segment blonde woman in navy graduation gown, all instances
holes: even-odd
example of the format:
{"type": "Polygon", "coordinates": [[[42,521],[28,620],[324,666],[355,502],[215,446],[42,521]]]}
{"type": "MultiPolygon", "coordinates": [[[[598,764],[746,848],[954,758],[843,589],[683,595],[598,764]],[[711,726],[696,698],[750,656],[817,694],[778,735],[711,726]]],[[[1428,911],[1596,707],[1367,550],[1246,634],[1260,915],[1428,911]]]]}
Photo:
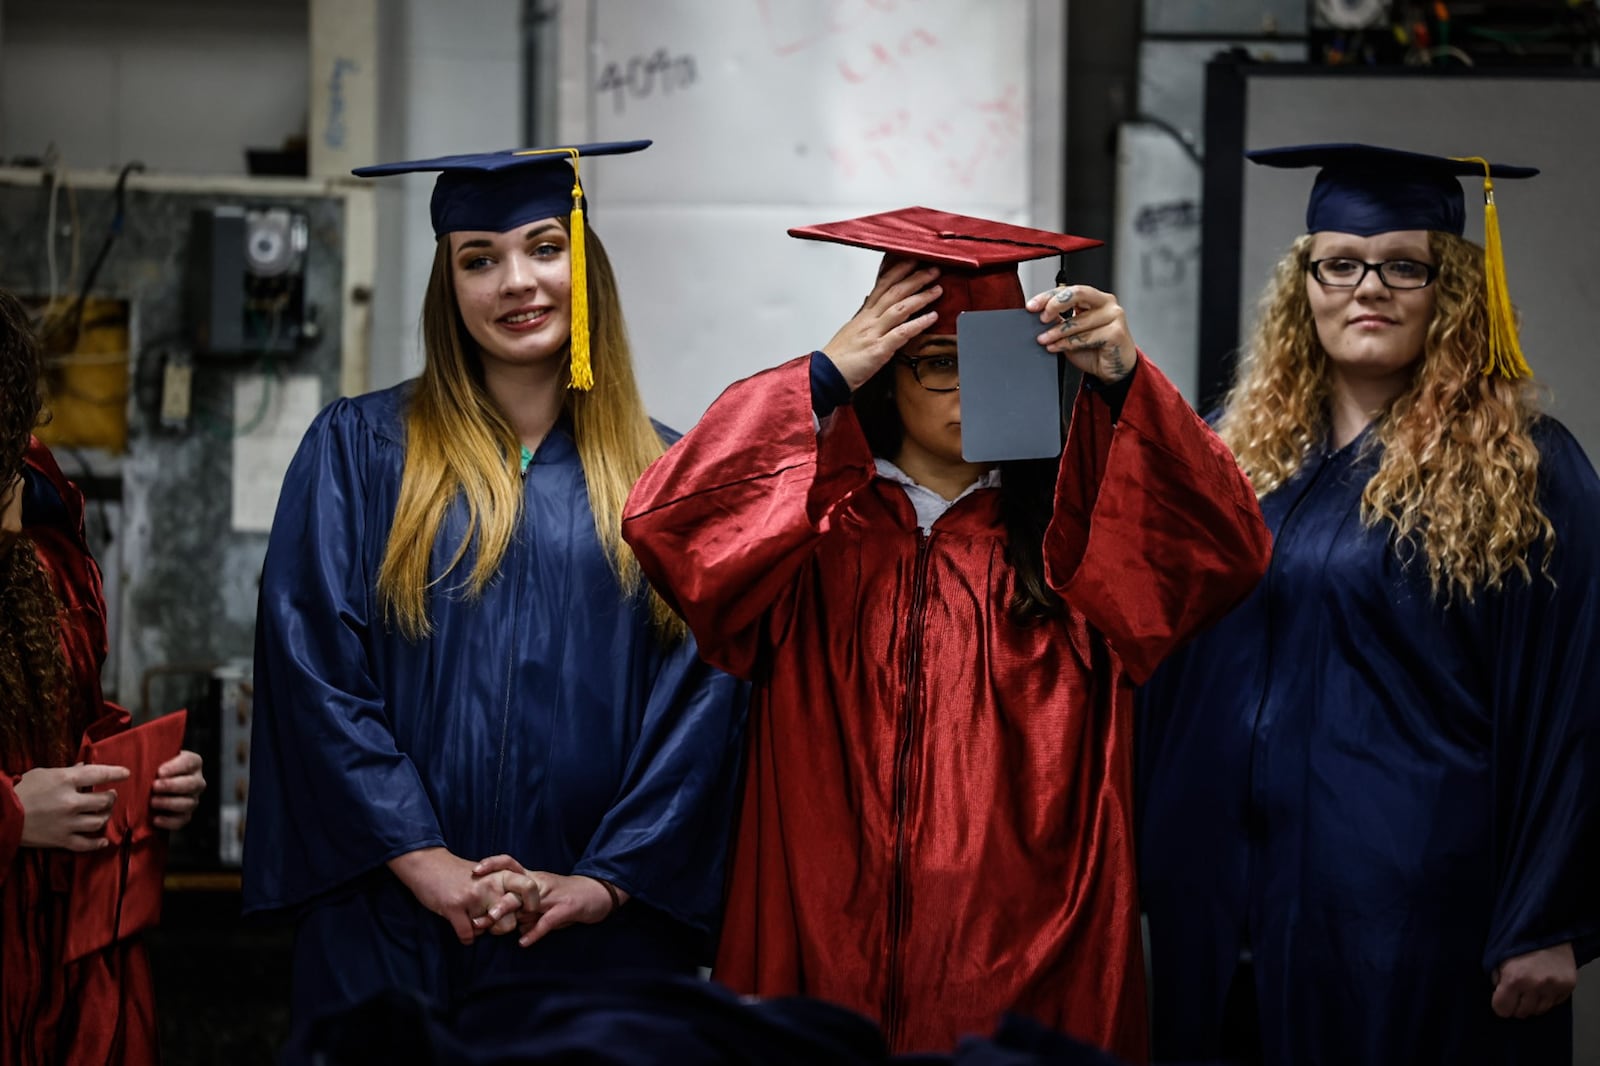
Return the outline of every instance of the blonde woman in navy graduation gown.
{"type": "MultiPolygon", "coordinates": [[[[1156,1058],[1261,1061],[1274,1065],[1571,1063],[1571,995],[1578,967],[1600,947],[1597,810],[1600,799],[1600,481],[1571,433],[1537,409],[1534,383],[1516,344],[1497,257],[1465,239],[1461,176],[1484,177],[1484,165],[1355,146],[1319,146],[1251,154],[1261,164],[1319,167],[1307,228],[1281,261],[1217,428],[1253,481],[1276,541],[1268,578],[1239,609],[1163,666],[1144,693],[1141,744],[1141,890],[1150,921],[1156,1058]]],[[[1534,173],[1497,166],[1496,178],[1534,173]]]]}
{"type": "Polygon", "coordinates": [[[619,534],[621,508],[634,478],[665,446],[636,388],[612,269],[574,202],[577,159],[645,147],[637,142],[531,155],[503,152],[366,168],[364,175],[440,170],[431,205],[438,247],[422,313],[426,363],[420,379],[332,405],[312,425],[288,474],[266,561],[259,617],[250,821],[245,852],[245,908],[296,914],[294,1011],[298,1019],[348,1006],[389,987],[413,989],[443,1004],[459,1003],[488,981],[625,969],[693,973],[717,914],[743,712],[737,683],[703,665],[681,622],[646,585],[619,534]]]}

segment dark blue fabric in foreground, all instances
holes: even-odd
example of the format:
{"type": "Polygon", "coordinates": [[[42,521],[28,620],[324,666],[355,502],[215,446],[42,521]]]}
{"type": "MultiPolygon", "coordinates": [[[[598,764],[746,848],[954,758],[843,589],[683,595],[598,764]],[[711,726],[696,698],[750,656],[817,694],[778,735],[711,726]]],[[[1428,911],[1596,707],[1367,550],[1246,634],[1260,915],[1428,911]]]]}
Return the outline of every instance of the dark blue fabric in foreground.
{"type": "Polygon", "coordinates": [[[68,510],[58,489],[40,472],[25,464],[22,469],[23,485],[22,520],[24,527],[70,524],[68,510]]]}
{"type": "Polygon", "coordinates": [[[1363,527],[1360,495],[1379,458],[1364,437],[1335,453],[1313,455],[1295,478],[1260,502],[1275,539],[1270,573],[1241,607],[1168,660],[1141,693],[1138,794],[1141,892],[1150,923],[1155,1058],[1215,1058],[1225,997],[1243,947],[1252,951],[1266,1059],[1269,1064],[1568,1064],[1573,1052],[1569,1004],[1533,1020],[1501,1020],[1491,1011],[1492,970],[1507,958],[1572,940],[1580,964],[1594,956],[1600,909],[1595,863],[1600,859],[1600,722],[1600,482],[1571,434],[1551,419],[1534,427],[1541,458],[1541,503],[1558,535],[1546,578],[1536,556],[1532,583],[1512,574],[1505,589],[1444,606],[1431,592],[1421,559],[1408,568],[1392,548],[1389,526],[1363,527]]]}
{"type": "MultiPolygon", "coordinates": [[[[597,538],[575,444],[564,426],[550,432],[525,474],[523,520],[495,581],[474,601],[453,590],[463,568],[430,599],[435,634],[415,644],[394,633],[381,618],[373,589],[400,483],[405,388],[333,403],[313,424],[288,472],[265,563],[258,626],[249,826],[245,845],[244,904],[247,911],[290,909],[296,915],[295,1016],[340,1010],[394,985],[415,988],[447,1005],[472,997],[483,983],[511,975],[638,968],[690,973],[702,960],[719,912],[725,852],[742,746],[744,688],[699,661],[693,641],[666,649],[652,634],[644,596],[623,596],[597,538]],[[527,950],[504,936],[461,947],[442,918],[424,910],[383,865],[397,854],[438,845],[469,861],[507,852],[530,869],[606,878],[634,897],[612,920],[562,930],[527,950]]],[[[440,573],[466,527],[460,500],[450,508],[434,551],[434,573],[440,573]]]]}
{"type": "Polygon", "coordinates": [[[420,1066],[488,1066],[502,1064],[583,1064],[593,1066],[932,1066],[1118,1066],[1112,1056],[1021,1018],[1006,1018],[993,1038],[968,1038],[950,1055],[889,1056],[877,1026],[863,1016],[821,1001],[799,997],[745,1002],[718,985],[693,979],[621,974],[604,980],[580,975],[503,982],[482,987],[472,1000],[448,1010],[410,992],[390,990],[340,1014],[297,1026],[281,1060],[284,1066],[360,1066],[374,1062],[403,1062],[420,1066]]]}

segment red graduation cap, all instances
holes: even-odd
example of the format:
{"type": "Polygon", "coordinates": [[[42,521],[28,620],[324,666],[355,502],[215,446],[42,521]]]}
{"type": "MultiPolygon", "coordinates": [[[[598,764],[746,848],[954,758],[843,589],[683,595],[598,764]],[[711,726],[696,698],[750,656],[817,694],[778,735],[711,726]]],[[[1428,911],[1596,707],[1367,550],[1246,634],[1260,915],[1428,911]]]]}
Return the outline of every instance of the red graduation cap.
{"type": "Polygon", "coordinates": [[[82,762],[127,767],[129,778],[97,789],[115,788],[118,797],[106,827],[107,847],[74,857],[69,919],[63,962],[73,962],[159,922],[166,855],[166,834],[153,826],[150,810],[151,791],[159,766],[180,753],[186,722],[186,712],[180,710],[130,729],[123,729],[124,714],[110,714],[93,724],[85,734],[79,757],[82,762]]]}
{"type": "MultiPolygon", "coordinates": [[[[930,334],[956,334],[956,316],[965,311],[1013,309],[1023,307],[1025,297],[1017,271],[1018,263],[1100,246],[1099,240],[1052,232],[914,206],[842,221],[788,229],[790,236],[857,246],[940,265],[942,294],[934,307],[939,316],[930,334]]],[[[1058,284],[1065,281],[1064,273],[1058,275],[1058,284]]]]}

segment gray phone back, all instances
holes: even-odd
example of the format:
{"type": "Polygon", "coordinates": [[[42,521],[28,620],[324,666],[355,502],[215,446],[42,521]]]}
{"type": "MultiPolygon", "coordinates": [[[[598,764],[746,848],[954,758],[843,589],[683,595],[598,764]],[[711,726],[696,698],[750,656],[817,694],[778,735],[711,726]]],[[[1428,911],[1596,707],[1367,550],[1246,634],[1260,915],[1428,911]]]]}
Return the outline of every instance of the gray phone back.
{"type": "Polygon", "coordinates": [[[1075,397],[1082,372],[1060,357],[1043,349],[1035,338],[1047,328],[1035,312],[1019,309],[960,313],[957,319],[963,457],[970,462],[995,462],[1005,460],[1056,457],[1064,440],[1063,397],[1069,405],[1075,397]]]}

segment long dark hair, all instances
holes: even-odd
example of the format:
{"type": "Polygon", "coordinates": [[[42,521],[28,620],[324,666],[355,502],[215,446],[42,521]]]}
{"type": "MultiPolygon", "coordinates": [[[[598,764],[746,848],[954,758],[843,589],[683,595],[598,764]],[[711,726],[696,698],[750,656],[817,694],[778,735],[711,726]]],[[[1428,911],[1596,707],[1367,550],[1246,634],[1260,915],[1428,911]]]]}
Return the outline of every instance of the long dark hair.
{"type": "MultiPolygon", "coordinates": [[[[1042,541],[1052,514],[1058,459],[1042,459],[1001,462],[1000,511],[1006,531],[1006,558],[1016,575],[1007,611],[1014,623],[1026,626],[1044,619],[1060,617],[1064,612],[1064,602],[1045,584],[1042,541]]],[[[892,359],[858,390],[851,401],[874,456],[890,459],[901,449],[903,430],[893,393],[894,364],[892,359]]]]}
{"type": "MultiPolygon", "coordinates": [[[[40,565],[32,539],[25,534],[0,531],[0,758],[8,770],[22,770],[35,765],[63,765],[68,755],[66,715],[67,671],[59,633],[60,602],[40,565]]],[[[12,294],[0,289],[0,502],[9,503],[8,494],[23,465],[32,430],[39,424],[43,403],[40,391],[41,354],[25,308],[12,294]]]]}

